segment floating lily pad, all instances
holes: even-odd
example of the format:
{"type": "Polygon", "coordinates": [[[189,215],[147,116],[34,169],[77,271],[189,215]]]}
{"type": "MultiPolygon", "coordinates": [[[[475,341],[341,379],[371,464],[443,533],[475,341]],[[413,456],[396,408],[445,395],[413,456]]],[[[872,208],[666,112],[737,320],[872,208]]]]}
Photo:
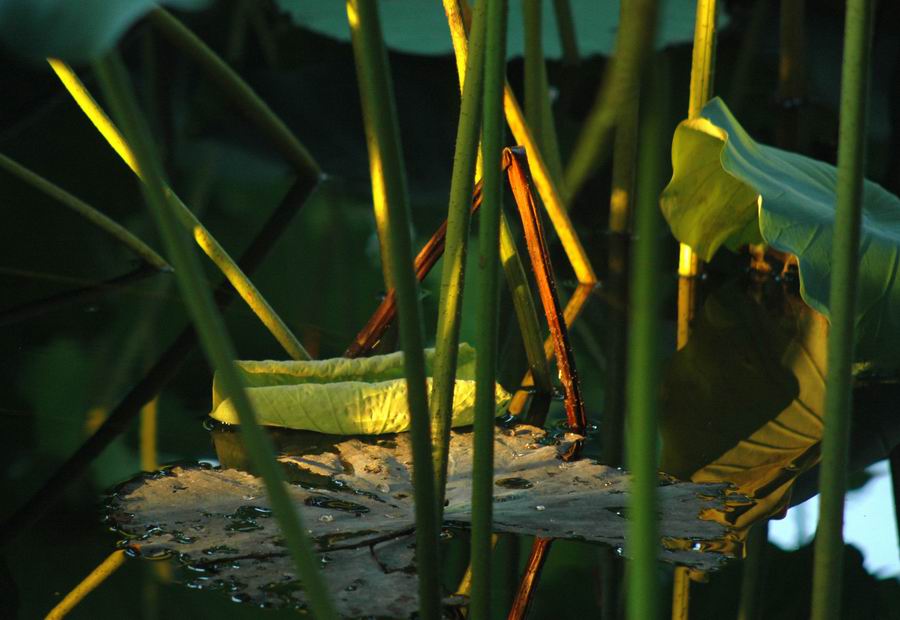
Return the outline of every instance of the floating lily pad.
{"type": "MultiPolygon", "coordinates": [[[[354,359],[342,358],[306,361],[238,361],[236,367],[247,387],[247,393],[257,412],[259,424],[338,435],[372,435],[409,431],[410,417],[402,351],[389,354],[354,359]]],[[[460,344],[452,417],[452,427],[472,425],[474,417],[475,381],[475,350],[467,344],[460,344]]],[[[225,399],[217,378],[213,382],[213,419],[226,424],[238,424],[238,417],[230,399],[225,399]]],[[[512,396],[497,384],[496,393],[496,415],[502,415],[507,409],[512,396]]],[[[426,370],[430,375],[435,355],[434,349],[425,349],[426,370]]]]}
{"type": "MultiPolygon", "coordinates": [[[[348,439],[323,454],[282,457],[282,462],[326,482],[318,488],[295,484],[288,489],[317,548],[327,582],[342,615],[408,616],[417,608],[413,553],[414,509],[411,475],[411,445],[407,434],[368,440],[348,439]]],[[[226,589],[234,598],[259,604],[303,606],[304,600],[267,501],[261,479],[237,470],[175,467],[165,472],[134,480],[120,488],[110,503],[110,519],[122,532],[132,537],[131,546],[145,556],[172,554],[200,574],[193,586],[226,589]]],[[[569,434],[557,439],[534,427],[521,426],[497,433],[495,448],[494,526],[498,531],[600,542],[616,546],[627,556],[626,527],[630,479],[627,473],[587,460],[565,463],[559,457],[581,437],[569,434]]],[[[707,570],[718,567],[727,556],[704,549],[734,550],[729,530],[719,523],[698,518],[699,513],[728,509],[726,485],[683,483],[664,478],[659,489],[661,559],[707,570]]],[[[445,516],[448,524],[465,525],[470,519],[472,434],[452,433],[445,516]]]]}
{"type": "MultiPolygon", "coordinates": [[[[381,23],[386,45],[390,48],[403,53],[426,55],[444,55],[453,53],[446,17],[440,2],[423,2],[419,0],[393,0],[379,3],[381,23]]],[[[610,56],[614,51],[620,11],[619,1],[570,0],[576,37],[580,53],[585,56],[600,55],[610,56]]],[[[290,16],[296,24],[340,41],[350,42],[350,32],[345,2],[297,2],[293,0],[276,0],[277,5],[290,16]]],[[[692,41],[696,8],[696,0],[662,0],[656,46],[660,48],[692,41]]],[[[542,41],[545,56],[549,59],[560,59],[562,52],[553,6],[551,0],[543,0],[542,41]]],[[[524,45],[522,10],[521,2],[509,2],[508,7],[507,55],[511,58],[523,55],[524,45]]],[[[728,23],[724,11],[719,11],[719,28],[728,23]]]]}
{"type": "MultiPolygon", "coordinates": [[[[675,237],[695,250],[703,260],[709,260],[723,244],[732,249],[744,244],[762,242],[798,258],[802,299],[815,310],[830,318],[830,280],[836,197],[836,168],[823,162],[754,142],[718,97],[703,107],[702,118],[683,121],[676,130],[672,146],[673,178],[662,194],[661,207],[675,237]]],[[[876,364],[885,371],[900,366],[900,287],[896,278],[900,264],[900,199],[870,180],[863,187],[863,209],[860,252],[860,287],[856,310],[857,360],[876,364]]]]}

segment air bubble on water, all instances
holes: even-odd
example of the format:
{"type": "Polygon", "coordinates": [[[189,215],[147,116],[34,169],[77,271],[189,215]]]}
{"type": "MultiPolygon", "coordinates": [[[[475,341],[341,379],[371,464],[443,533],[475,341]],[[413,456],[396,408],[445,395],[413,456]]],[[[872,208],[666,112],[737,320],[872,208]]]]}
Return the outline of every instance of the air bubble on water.
{"type": "Polygon", "coordinates": [[[323,514],[317,519],[321,522],[326,523],[331,522],[334,520],[334,516],[326,513],[327,514],[323,514]]]}
{"type": "Polygon", "coordinates": [[[543,511],[547,508],[543,505],[536,505],[535,508],[538,511],[543,511]]]}
{"type": "Polygon", "coordinates": [[[377,487],[380,492],[385,493],[389,493],[390,491],[390,486],[386,483],[379,483],[377,487]]]}

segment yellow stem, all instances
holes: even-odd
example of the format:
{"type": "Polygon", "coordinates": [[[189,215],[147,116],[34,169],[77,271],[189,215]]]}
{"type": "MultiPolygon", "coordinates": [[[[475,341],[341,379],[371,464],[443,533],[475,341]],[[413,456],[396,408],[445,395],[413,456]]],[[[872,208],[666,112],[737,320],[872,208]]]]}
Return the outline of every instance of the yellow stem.
{"type": "MultiPolygon", "coordinates": [[[[586,253],[568,215],[564,199],[553,179],[547,164],[524,118],[524,114],[507,81],[504,88],[504,110],[507,122],[516,143],[524,147],[527,153],[530,171],[536,188],[573,269],[578,282],[584,284],[595,284],[597,279],[586,253]]],[[[464,0],[444,0],[444,6],[447,16],[458,69],[465,64],[468,51],[468,42],[463,12],[468,8],[464,0]]]]}
{"type": "MultiPolygon", "coordinates": [[[[174,207],[181,222],[191,233],[200,247],[225,276],[242,298],[292,358],[296,360],[307,360],[312,358],[291,331],[226,251],[170,188],[166,187],[166,198],[174,207]]],[[[74,100],[101,134],[131,170],[143,181],[143,175],[130,147],[119,130],[85,87],[73,70],[66,64],[56,59],[47,59],[50,65],[74,100]]]]}
{"type": "Polygon", "coordinates": [[[118,550],[111,554],[102,562],[80,583],[65,596],[46,616],[44,620],[57,620],[63,618],[75,608],[87,595],[101,584],[123,564],[126,558],[124,551],[118,550]]]}

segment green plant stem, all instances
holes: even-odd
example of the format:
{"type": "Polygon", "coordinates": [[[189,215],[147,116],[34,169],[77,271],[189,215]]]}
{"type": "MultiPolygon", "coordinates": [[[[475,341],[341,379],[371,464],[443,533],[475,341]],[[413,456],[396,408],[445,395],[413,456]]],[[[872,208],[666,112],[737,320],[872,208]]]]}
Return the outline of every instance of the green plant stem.
{"type": "Polygon", "coordinates": [[[574,65],[578,64],[580,57],[570,3],[569,0],[554,0],[553,3],[555,13],[558,32],[563,53],[563,62],[569,65],[574,65]]]}
{"type": "Polygon", "coordinates": [[[266,434],[257,423],[254,411],[234,366],[235,353],[221,318],[216,309],[211,294],[206,288],[201,266],[178,222],[178,216],[166,194],[167,189],[146,125],[141,117],[121,61],[115,52],[96,66],[96,72],[110,105],[134,147],[135,158],[144,176],[144,194],[153,214],[168,252],[173,258],[179,287],[199,334],[201,344],[208,358],[216,370],[225,392],[232,400],[238,413],[243,441],[254,468],[262,476],[270,503],[313,610],[318,618],[337,618],[319,571],[318,560],[287,491],[282,471],[275,459],[272,446],[266,434]]]}
{"type": "Polygon", "coordinates": [[[551,395],[553,388],[549,365],[544,350],[543,338],[533,295],[512,233],[507,218],[501,212],[500,227],[500,258],[512,299],[526,355],[534,385],[538,392],[547,396],[551,395]]]}
{"type": "Polygon", "coordinates": [[[542,40],[542,0],[524,0],[523,5],[523,18],[525,34],[524,66],[525,80],[525,116],[533,137],[545,159],[548,170],[565,203],[567,195],[563,184],[561,158],[552,111],[546,65],[542,40]]]}
{"type": "Polygon", "coordinates": [[[609,151],[610,134],[618,121],[621,107],[626,104],[630,95],[635,89],[634,84],[640,81],[641,67],[653,43],[656,26],[658,8],[656,0],[635,0],[622,6],[628,9],[623,12],[616,44],[616,53],[605,76],[594,105],[577,140],[564,174],[564,184],[572,199],[576,196],[589,178],[602,164],[609,151]]]}
{"type": "Polygon", "coordinates": [[[427,620],[437,620],[440,616],[440,587],[438,557],[438,536],[439,532],[432,460],[430,421],[424,359],[424,340],[417,281],[414,273],[409,228],[410,221],[407,188],[387,55],[383,42],[377,6],[374,0],[347,0],[347,10],[355,47],[361,51],[357,54],[359,76],[367,130],[370,161],[377,161],[386,200],[388,253],[397,301],[400,337],[404,353],[404,362],[411,416],[411,435],[414,469],[413,476],[416,524],[416,558],[419,581],[419,608],[421,617],[427,620]]]}
{"type": "MultiPolygon", "coordinates": [[[[603,439],[602,452],[605,463],[616,466],[621,466],[624,417],[625,368],[628,323],[626,315],[628,288],[628,275],[627,271],[630,222],[634,199],[639,114],[640,84],[638,80],[629,80],[625,87],[632,89],[623,93],[623,102],[619,109],[619,117],[615,131],[612,168],[612,186],[608,221],[609,237],[607,288],[609,292],[607,338],[609,345],[607,357],[609,361],[603,419],[603,439]]],[[[623,3],[620,10],[622,14],[620,20],[626,19],[627,3],[623,3]]]]}
{"type": "Polygon", "coordinates": [[[307,175],[318,178],[322,173],[317,163],[288,127],[237,73],[201,40],[178,20],[164,9],[158,8],[149,14],[149,21],[168,39],[184,53],[200,65],[203,69],[203,75],[218,85],[224,96],[232,102],[243,115],[271,141],[273,145],[292,166],[298,174],[307,175]]]}
{"type": "MultiPolygon", "coordinates": [[[[311,359],[310,355],[305,351],[300,342],[226,251],[170,188],[166,187],[165,197],[172,205],[180,221],[193,235],[197,243],[226,277],[245,302],[293,359],[311,359]]],[[[73,98],[85,114],[129,168],[143,181],[144,175],[129,144],[70,67],[60,61],[51,59],[49,63],[73,98]]]]}
{"type": "Polygon", "coordinates": [[[472,592],[468,616],[474,620],[485,620],[491,617],[491,556],[495,391],[498,344],[498,301],[500,213],[502,208],[503,190],[501,159],[504,140],[503,101],[506,51],[506,0],[486,0],[487,11],[484,62],[483,152],[484,156],[483,201],[479,216],[479,325],[476,334],[476,386],[473,448],[471,556],[472,562],[472,592]]]}
{"type": "Polygon", "coordinates": [[[842,73],[835,219],[830,287],[831,309],[822,455],[819,483],[820,493],[820,514],[816,536],[812,604],[812,618],[820,620],[841,618],[841,603],[843,552],[842,528],[852,404],[852,371],[855,307],[858,290],[858,264],[867,124],[866,119],[874,2],[870,0],[847,0],[842,73]]]}
{"type": "Polygon", "coordinates": [[[703,107],[712,96],[715,70],[716,26],[717,0],[698,0],[696,10],[689,97],[688,118],[698,118],[703,107]]]}
{"type": "Polygon", "coordinates": [[[783,149],[801,152],[805,151],[803,102],[805,95],[806,69],[805,0],[782,0],[780,4],[779,35],[779,81],[778,96],[780,107],[776,127],[776,144],[783,149]]]}
{"type": "Polygon", "coordinates": [[[55,199],[99,228],[138,255],[146,263],[158,271],[171,271],[171,267],[164,259],[145,243],[126,229],[93,207],[37,174],[4,155],[0,154],[0,167],[42,192],[55,199]]]}
{"type": "Polygon", "coordinates": [[[451,183],[439,300],[431,404],[431,423],[433,460],[436,476],[437,511],[442,514],[448,454],[463,294],[471,205],[481,124],[485,6],[483,2],[475,8],[470,47],[464,81],[451,183]]]}
{"type": "Polygon", "coordinates": [[[657,564],[659,541],[657,530],[656,494],[657,490],[657,442],[658,388],[660,381],[660,321],[662,277],[660,267],[661,233],[662,229],[658,198],[661,187],[661,154],[665,149],[662,139],[665,129],[665,116],[663,104],[668,94],[661,84],[661,77],[655,76],[649,82],[650,88],[644,101],[647,108],[642,119],[639,141],[638,189],[635,213],[635,242],[631,270],[631,318],[628,342],[627,404],[629,426],[627,436],[628,467],[632,473],[631,515],[628,524],[628,540],[632,542],[632,559],[627,566],[627,606],[629,618],[645,620],[659,618],[657,564]]]}
{"type": "Polygon", "coordinates": [[[543,0],[522,0],[524,35],[524,74],[525,118],[537,143],[544,148],[544,133],[542,127],[543,115],[542,111],[544,60],[542,40],[542,18],[543,0]]]}
{"type": "MultiPolygon", "coordinates": [[[[526,122],[522,111],[510,86],[506,83],[504,89],[504,112],[511,132],[516,143],[524,147],[528,153],[529,167],[534,179],[534,183],[570,263],[580,284],[595,284],[597,279],[587,255],[567,213],[565,200],[553,177],[548,164],[526,122]]],[[[457,63],[457,69],[463,68],[468,46],[466,29],[463,17],[463,11],[453,7],[453,3],[467,5],[466,0],[443,0],[457,63]]]]}
{"type": "Polygon", "coordinates": [[[765,574],[765,555],[768,537],[768,521],[764,520],[753,525],[747,537],[745,545],[745,557],[742,568],[741,590],[739,604],[738,620],[759,620],[762,616],[764,598],[763,597],[763,586],[765,574]]]}

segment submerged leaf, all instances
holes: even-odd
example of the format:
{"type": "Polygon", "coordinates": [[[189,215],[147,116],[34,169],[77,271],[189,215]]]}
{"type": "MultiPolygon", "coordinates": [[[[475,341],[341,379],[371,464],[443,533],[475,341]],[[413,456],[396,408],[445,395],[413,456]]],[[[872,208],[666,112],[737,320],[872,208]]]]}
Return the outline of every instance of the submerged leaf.
{"type": "MultiPolygon", "coordinates": [[[[802,298],[814,309],[830,318],[830,273],[836,197],[836,168],[825,163],[754,142],[718,97],[705,106],[699,119],[683,121],[676,131],[672,146],[673,176],[661,199],[661,207],[675,236],[695,250],[703,260],[710,260],[722,244],[731,247],[762,241],[780,251],[798,256],[802,298]]],[[[856,311],[857,327],[857,359],[876,363],[886,369],[900,365],[900,289],[896,277],[900,263],[900,199],[870,180],[865,182],[863,192],[863,212],[860,247],[860,288],[856,311]]]]}
{"type": "MultiPolygon", "coordinates": [[[[412,455],[408,434],[390,438],[346,439],[324,453],[282,458],[283,462],[326,484],[290,486],[289,491],[317,547],[327,581],[342,615],[407,616],[417,609],[413,556],[414,509],[411,470],[412,455]]],[[[262,480],[241,471],[175,467],[162,474],[136,480],[123,486],[110,503],[110,518],[123,533],[136,537],[131,546],[147,556],[174,553],[191,568],[207,570],[209,584],[225,584],[234,597],[259,603],[302,605],[304,600],[269,509],[262,480]]],[[[624,472],[588,460],[566,463],[559,458],[580,437],[570,434],[555,442],[541,429],[523,426],[497,433],[495,448],[494,527],[499,531],[601,542],[617,546],[627,556],[626,515],[630,477],[624,472]]],[[[727,527],[697,517],[701,511],[726,510],[725,484],[674,483],[665,479],[659,489],[661,559],[708,570],[720,564],[725,556],[702,549],[734,550],[727,527]]],[[[472,433],[452,433],[445,517],[448,523],[466,524],[470,519],[472,433]]]]}
{"type": "Polygon", "coordinates": [[[765,305],[729,283],[709,296],[698,316],[688,344],[674,355],[665,378],[661,427],[663,446],[661,467],[670,474],[697,482],[728,482],[757,503],[726,514],[728,523],[742,529],[761,519],[774,515],[787,506],[792,485],[798,476],[818,462],[824,411],[827,328],[824,318],[797,299],[776,291],[776,298],[765,305]]]}
{"type": "MultiPolygon", "coordinates": [[[[307,361],[238,361],[236,367],[247,387],[247,393],[257,412],[259,424],[338,435],[373,435],[409,431],[410,421],[402,351],[392,354],[353,359],[343,358],[307,361]]],[[[467,344],[461,344],[454,395],[452,427],[467,426],[473,423],[475,390],[474,372],[475,350],[467,344]]],[[[227,424],[238,424],[238,418],[230,399],[224,397],[217,376],[213,384],[213,410],[210,417],[227,424]]],[[[497,384],[496,395],[496,415],[503,415],[512,396],[497,384]]],[[[434,359],[434,349],[426,349],[426,370],[430,375],[434,359]]]]}

